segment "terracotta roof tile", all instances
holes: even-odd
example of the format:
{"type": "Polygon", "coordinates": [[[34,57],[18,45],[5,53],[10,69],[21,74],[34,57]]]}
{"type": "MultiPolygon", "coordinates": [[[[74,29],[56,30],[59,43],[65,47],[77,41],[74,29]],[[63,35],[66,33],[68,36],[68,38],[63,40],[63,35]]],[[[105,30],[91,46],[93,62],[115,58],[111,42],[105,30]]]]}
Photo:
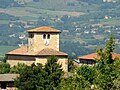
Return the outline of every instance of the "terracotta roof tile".
{"type": "Polygon", "coordinates": [[[52,55],[56,55],[60,56],[63,55],[67,56],[67,54],[59,51],[53,50],[55,49],[46,48],[42,50],[37,54],[40,55],[48,55],[48,56],[52,55]]]}
{"type": "MultiPolygon", "coordinates": [[[[98,53],[93,53],[91,54],[90,54],[78,57],[78,59],[82,59],[93,60],[96,58],[98,59],[100,57],[96,54],[98,53]]],[[[119,59],[120,55],[120,54],[114,53],[112,53],[112,57],[114,60],[117,56],[119,59]]]]}
{"type": "Polygon", "coordinates": [[[61,56],[67,56],[67,54],[66,53],[54,50],[55,49],[46,48],[38,52],[35,52],[29,53],[26,46],[23,46],[19,48],[9,52],[8,51],[7,55],[11,54],[9,55],[23,55],[36,56],[48,56],[52,55],[61,56]]]}
{"type": "Polygon", "coordinates": [[[27,47],[26,46],[22,46],[22,47],[16,49],[7,53],[8,54],[19,54],[17,55],[22,54],[26,54],[27,52],[27,47]]]}
{"type": "Polygon", "coordinates": [[[15,78],[19,77],[19,74],[0,74],[0,81],[14,81],[15,78]]]}
{"type": "Polygon", "coordinates": [[[78,57],[80,59],[94,59],[98,57],[97,54],[98,53],[94,53],[90,54],[78,57]]]}
{"type": "Polygon", "coordinates": [[[36,28],[29,30],[26,31],[29,32],[54,32],[58,33],[62,31],[49,27],[45,26],[42,27],[36,28]]]}

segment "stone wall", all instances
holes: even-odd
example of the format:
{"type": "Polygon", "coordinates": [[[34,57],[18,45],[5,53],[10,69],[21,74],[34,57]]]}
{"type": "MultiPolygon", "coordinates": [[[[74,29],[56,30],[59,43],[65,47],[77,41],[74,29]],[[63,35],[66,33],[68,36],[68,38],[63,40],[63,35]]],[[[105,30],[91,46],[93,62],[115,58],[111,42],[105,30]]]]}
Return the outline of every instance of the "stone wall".
{"type": "Polygon", "coordinates": [[[29,52],[34,51],[34,52],[39,51],[40,51],[45,48],[49,48],[59,51],[59,34],[57,33],[34,33],[34,37],[32,38],[28,38],[28,42],[29,52]],[[46,35],[50,34],[50,39],[44,39],[43,38],[43,34],[47,34],[46,35]],[[49,43],[49,45],[45,45],[45,41],[47,40],[49,43]],[[32,45],[31,43],[32,41],[32,45]]]}

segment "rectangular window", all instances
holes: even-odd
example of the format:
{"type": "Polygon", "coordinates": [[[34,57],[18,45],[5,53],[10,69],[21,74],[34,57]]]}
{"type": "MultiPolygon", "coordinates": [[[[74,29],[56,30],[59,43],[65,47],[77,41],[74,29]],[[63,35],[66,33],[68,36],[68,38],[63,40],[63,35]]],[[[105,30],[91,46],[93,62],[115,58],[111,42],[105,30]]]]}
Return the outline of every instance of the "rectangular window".
{"type": "Polygon", "coordinates": [[[47,39],[50,39],[50,34],[48,34],[47,37],[47,39]]]}
{"type": "Polygon", "coordinates": [[[34,33],[29,33],[29,36],[27,37],[32,38],[34,37],[34,33]]]}
{"type": "Polygon", "coordinates": [[[6,89],[6,83],[1,83],[1,89],[6,89]]]}

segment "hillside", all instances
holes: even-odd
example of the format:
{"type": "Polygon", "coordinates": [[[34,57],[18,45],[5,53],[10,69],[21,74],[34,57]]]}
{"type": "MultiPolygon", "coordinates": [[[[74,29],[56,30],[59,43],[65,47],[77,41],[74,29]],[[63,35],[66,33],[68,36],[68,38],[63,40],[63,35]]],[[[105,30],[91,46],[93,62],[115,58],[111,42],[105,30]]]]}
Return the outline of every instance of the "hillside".
{"type": "MultiPolygon", "coordinates": [[[[54,28],[62,30],[62,32],[60,36],[60,46],[61,50],[68,53],[71,57],[75,57],[77,55],[81,55],[93,52],[99,47],[102,47],[106,42],[108,38],[111,33],[116,39],[116,48],[120,48],[119,43],[120,45],[120,39],[119,35],[120,31],[120,1],[118,0],[1,0],[0,3],[0,31],[3,33],[0,33],[0,45],[15,46],[19,46],[17,45],[21,44],[21,39],[20,41],[19,36],[23,34],[27,35],[25,31],[29,29],[41,26],[47,26],[54,27],[54,28]]],[[[24,42],[26,45],[27,41],[25,38],[24,42]]],[[[119,49],[117,49],[116,52],[120,53],[119,49]]]]}

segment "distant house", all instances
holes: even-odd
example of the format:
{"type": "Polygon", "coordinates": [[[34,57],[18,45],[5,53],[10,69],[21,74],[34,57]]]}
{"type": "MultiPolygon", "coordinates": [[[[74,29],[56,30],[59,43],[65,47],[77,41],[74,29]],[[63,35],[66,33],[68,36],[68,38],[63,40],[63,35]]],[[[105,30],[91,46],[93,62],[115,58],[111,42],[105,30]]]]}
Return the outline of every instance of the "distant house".
{"type": "Polygon", "coordinates": [[[18,75],[20,74],[0,74],[0,90],[16,90],[17,89],[14,84],[14,79],[20,76],[18,75]]]}
{"type": "Polygon", "coordinates": [[[103,0],[103,2],[109,2],[116,3],[118,1],[116,0],[103,0]]]}
{"type": "MultiPolygon", "coordinates": [[[[97,53],[94,53],[90,54],[78,57],[78,61],[77,64],[82,65],[82,64],[91,65],[95,65],[97,63],[96,60],[97,59],[99,59],[99,55],[98,57],[97,53]]],[[[112,53],[112,57],[114,60],[117,56],[119,59],[120,55],[120,54],[114,53],[112,53]]]]}

